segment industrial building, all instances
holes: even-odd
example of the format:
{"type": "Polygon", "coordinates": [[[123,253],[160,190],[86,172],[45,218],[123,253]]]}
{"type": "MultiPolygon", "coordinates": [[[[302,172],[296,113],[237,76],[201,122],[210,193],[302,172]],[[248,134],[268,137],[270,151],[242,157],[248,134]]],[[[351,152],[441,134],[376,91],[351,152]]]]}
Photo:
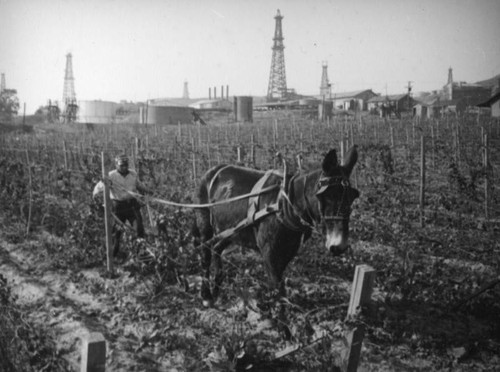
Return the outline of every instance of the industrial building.
{"type": "Polygon", "coordinates": [[[373,97],[378,96],[370,88],[365,90],[361,90],[349,92],[344,92],[334,93],[332,97],[327,99],[333,101],[335,109],[348,110],[366,111],[368,108],[368,101],[373,97]]]}
{"type": "Polygon", "coordinates": [[[453,79],[453,71],[450,66],[448,73],[448,79],[447,84],[443,86],[443,94],[446,100],[460,100],[464,101],[466,106],[474,106],[490,98],[491,89],[483,86],[479,84],[471,84],[464,82],[455,82],[453,79]]]}
{"type": "Polygon", "coordinates": [[[367,107],[369,111],[378,111],[381,107],[385,106],[394,108],[394,110],[400,113],[410,111],[413,106],[415,102],[412,97],[409,96],[409,94],[400,94],[398,95],[394,95],[376,96],[369,99],[367,103],[367,107]]]}

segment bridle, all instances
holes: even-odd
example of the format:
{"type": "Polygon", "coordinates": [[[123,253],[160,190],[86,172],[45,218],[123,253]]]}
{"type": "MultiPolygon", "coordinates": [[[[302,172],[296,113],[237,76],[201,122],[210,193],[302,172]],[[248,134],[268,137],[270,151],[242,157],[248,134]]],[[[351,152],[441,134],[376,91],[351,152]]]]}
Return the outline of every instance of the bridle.
{"type": "Polygon", "coordinates": [[[316,184],[316,195],[318,199],[319,214],[323,222],[334,221],[346,221],[349,219],[351,212],[351,208],[345,208],[346,196],[349,191],[352,190],[358,191],[351,187],[349,177],[344,172],[341,167],[341,176],[325,176],[323,171],[321,174],[316,184]],[[330,188],[335,186],[341,186],[342,190],[342,194],[340,200],[336,213],[328,216],[322,214],[322,204],[320,196],[330,188]]]}
{"type": "Polygon", "coordinates": [[[294,175],[284,186],[280,193],[280,198],[283,199],[280,217],[280,221],[287,227],[296,231],[307,231],[316,230],[317,225],[331,221],[348,221],[350,216],[351,210],[350,206],[346,209],[344,205],[346,202],[346,196],[350,190],[356,190],[352,188],[348,177],[341,168],[342,172],[340,176],[326,176],[322,171],[315,185],[315,194],[318,199],[318,215],[321,217],[319,221],[315,218],[311,208],[312,204],[305,191],[307,183],[308,175],[304,175],[303,182],[303,196],[305,204],[306,213],[308,221],[301,217],[299,212],[293,204],[294,195],[291,193],[293,183],[300,175],[294,175]],[[342,193],[337,211],[334,215],[322,215],[323,208],[321,195],[333,186],[342,186],[342,193]]]}

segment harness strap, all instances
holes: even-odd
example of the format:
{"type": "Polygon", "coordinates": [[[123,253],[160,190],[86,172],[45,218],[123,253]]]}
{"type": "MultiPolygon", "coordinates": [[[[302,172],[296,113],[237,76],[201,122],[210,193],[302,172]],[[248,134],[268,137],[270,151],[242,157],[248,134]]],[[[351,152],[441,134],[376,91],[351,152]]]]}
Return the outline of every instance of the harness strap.
{"type": "MultiPolygon", "coordinates": [[[[256,195],[249,198],[248,202],[247,219],[249,221],[252,223],[255,222],[255,217],[258,212],[259,206],[259,199],[265,184],[272,175],[276,175],[280,177],[284,177],[281,173],[275,170],[268,170],[257,182],[251,190],[251,194],[256,195]]],[[[278,208],[278,204],[277,202],[269,206],[270,205],[266,205],[266,209],[271,206],[277,210],[278,208]]]]}
{"type": "Polygon", "coordinates": [[[295,231],[306,232],[311,231],[314,227],[312,224],[304,220],[296,209],[293,203],[295,196],[294,194],[293,183],[298,176],[297,174],[290,179],[284,187],[280,191],[278,202],[281,205],[279,219],[280,217],[280,222],[288,228],[295,231]]]}

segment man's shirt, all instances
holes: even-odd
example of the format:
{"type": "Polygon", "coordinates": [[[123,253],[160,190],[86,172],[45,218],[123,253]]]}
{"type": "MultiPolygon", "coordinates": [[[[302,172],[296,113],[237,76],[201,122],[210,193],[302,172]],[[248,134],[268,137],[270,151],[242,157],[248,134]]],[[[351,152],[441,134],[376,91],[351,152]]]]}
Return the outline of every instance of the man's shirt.
{"type": "MultiPolygon", "coordinates": [[[[109,172],[108,177],[110,184],[110,196],[112,200],[122,201],[127,200],[133,199],[135,197],[126,191],[137,193],[138,189],[144,189],[144,188],[138,179],[136,172],[132,170],[129,170],[126,176],[121,175],[116,169],[109,172]]],[[[104,189],[104,185],[101,180],[95,187],[93,191],[94,198],[98,193],[102,193],[104,189]]]]}

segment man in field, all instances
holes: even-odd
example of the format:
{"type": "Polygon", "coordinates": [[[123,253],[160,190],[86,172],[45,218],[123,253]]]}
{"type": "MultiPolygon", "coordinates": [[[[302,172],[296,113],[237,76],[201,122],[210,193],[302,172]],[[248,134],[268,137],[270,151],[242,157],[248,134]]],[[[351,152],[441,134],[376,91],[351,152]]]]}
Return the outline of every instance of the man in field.
{"type": "MultiPolygon", "coordinates": [[[[136,198],[129,192],[136,193],[140,192],[145,193],[151,193],[151,191],[140,182],[135,171],[129,169],[129,164],[128,157],[124,155],[120,155],[115,158],[116,169],[109,172],[108,178],[110,189],[110,196],[112,204],[112,211],[119,220],[123,223],[129,222],[132,226],[136,223],[136,231],[138,237],[143,238],[145,234],[142,216],[140,209],[140,205],[136,198]]],[[[114,223],[112,232],[113,238],[113,255],[118,256],[121,233],[121,227],[114,223]]],[[[95,201],[101,198],[104,188],[104,184],[101,180],[95,187],[93,191],[93,197],[95,201]]]]}

